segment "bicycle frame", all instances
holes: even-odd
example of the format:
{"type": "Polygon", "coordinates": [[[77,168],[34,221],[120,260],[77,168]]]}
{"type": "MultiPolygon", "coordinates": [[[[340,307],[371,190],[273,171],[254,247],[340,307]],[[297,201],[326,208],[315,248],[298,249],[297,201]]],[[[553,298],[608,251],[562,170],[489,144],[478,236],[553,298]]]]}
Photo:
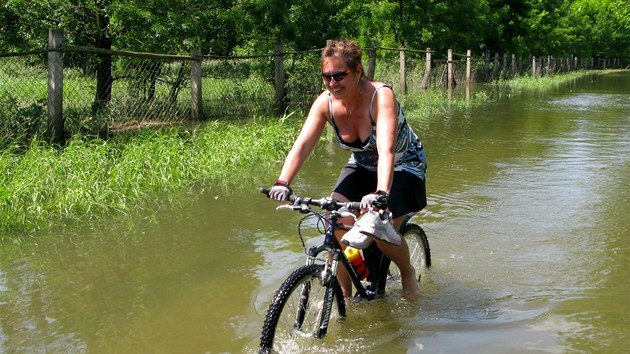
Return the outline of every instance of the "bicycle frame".
{"type": "MultiPolygon", "coordinates": [[[[335,235],[335,230],[340,229],[338,221],[339,215],[334,211],[329,213],[329,217],[327,223],[323,243],[319,246],[314,246],[309,249],[307,253],[307,265],[314,264],[319,254],[326,252],[331,255],[331,259],[327,261],[325,271],[328,271],[330,266],[330,274],[336,277],[338,267],[340,262],[347,271],[350,277],[352,283],[357,291],[356,296],[366,299],[371,300],[377,295],[383,294],[386,283],[387,274],[391,261],[373,244],[364,250],[365,262],[370,265],[371,271],[369,279],[371,283],[369,287],[364,286],[355,270],[351,265],[343,252],[340,244],[335,235]]],[[[413,214],[405,216],[402,227],[408,222],[413,214]]]]}
{"type": "MultiPolygon", "coordinates": [[[[317,205],[328,211],[328,216],[327,223],[324,234],[324,239],[322,245],[310,247],[308,251],[306,265],[310,265],[315,263],[318,255],[325,251],[330,255],[325,264],[325,272],[329,275],[336,277],[339,263],[346,269],[357,292],[356,295],[364,299],[372,300],[377,295],[383,294],[387,279],[387,275],[391,260],[384,255],[373,242],[369,247],[364,250],[365,261],[370,269],[370,275],[368,278],[371,284],[369,287],[364,286],[354,268],[349,262],[344,254],[340,244],[335,235],[335,230],[346,229],[338,222],[342,214],[336,209],[323,207],[321,201],[295,196],[299,201],[293,205],[300,204],[306,205],[310,204],[317,205]]],[[[401,229],[410,219],[413,214],[408,214],[404,220],[401,229]]],[[[352,209],[359,210],[358,203],[348,203],[352,205],[352,209]]],[[[306,213],[312,212],[310,208],[304,209],[294,209],[306,213]]],[[[268,194],[267,190],[261,187],[260,192],[268,194]]]]}
{"type": "Polygon", "coordinates": [[[339,217],[336,212],[331,212],[327,224],[323,244],[311,247],[308,251],[307,265],[314,264],[319,254],[326,252],[331,255],[331,261],[327,261],[325,271],[327,271],[330,266],[330,275],[337,277],[337,270],[340,262],[347,271],[353,284],[357,290],[358,294],[361,298],[370,299],[374,298],[374,294],[368,293],[362,283],[355,271],[343,253],[341,246],[335,236],[335,230],[338,229],[337,225],[339,217]]]}

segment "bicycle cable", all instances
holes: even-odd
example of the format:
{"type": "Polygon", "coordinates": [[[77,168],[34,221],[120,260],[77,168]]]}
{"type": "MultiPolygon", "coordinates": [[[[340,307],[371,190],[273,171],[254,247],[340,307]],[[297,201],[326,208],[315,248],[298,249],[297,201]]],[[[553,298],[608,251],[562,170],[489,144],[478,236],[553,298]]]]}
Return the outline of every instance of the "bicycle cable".
{"type": "Polygon", "coordinates": [[[317,231],[321,234],[325,234],[325,218],[324,213],[315,212],[311,212],[300,220],[297,227],[298,234],[304,250],[304,254],[308,254],[306,244],[304,240],[304,236],[302,232],[302,225],[307,219],[314,218],[318,218],[315,226],[317,231]]]}

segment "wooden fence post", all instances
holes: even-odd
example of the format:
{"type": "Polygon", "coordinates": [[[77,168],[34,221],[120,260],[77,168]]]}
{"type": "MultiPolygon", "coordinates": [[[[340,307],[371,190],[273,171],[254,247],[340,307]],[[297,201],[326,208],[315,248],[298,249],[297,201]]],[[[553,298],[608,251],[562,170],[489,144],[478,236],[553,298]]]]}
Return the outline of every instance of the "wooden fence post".
{"type": "Polygon", "coordinates": [[[503,66],[501,71],[504,79],[507,79],[508,75],[507,57],[507,53],[503,53],[503,66]]]}
{"type": "Polygon", "coordinates": [[[471,80],[471,66],[472,58],[471,51],[469,48],[466,53],[466,64],[465,91],[465,95],[466,101],[470,100],[471,80]]]}
{"type": "Polygon", "coordinates": [[[48,102],[47,100],[48,114],[47,128],[44,136],[51,142],[59,144],[63,142],[64,127],[63,110],[63,53],[60,49],[64,46],[64,33],[63,29],[49,29],[48,44],[48,102]]]}
{"type": "Polygon", "coordinates": [[[494,63],[492,77],[493,80],[497,79],[499,72],[499,53],[497,52],[495,52],[494,63]]]}
{"type": "Polygon", "coordinates": [[[516,58],[515,54],[511,54],[511,75],[514,76],[516,75],[516,58]]]}
{"type": "Polygon", "coordinates": [[[453,51],[452,49],[448,49],[447,56],[447,81],[448,79],[447,85],[447,87],[450,91],[452,88],[452,83],[454,74],[453,69],[453,51]]]}
{"type": "Polygon", "coordinates": [[[421,84],[421,89],[426,89],[428,88],[430,83],[431,69],[431,48],[426,48],[426,55],[425,70],[421,84]]]}
{"type": "Polygon", "coordinates": [[[403,48],[400,52],[400,82],[401,80],[400,86],[401,94],[406,94],[406,89],[407,85],[406,80],[406,52],[403,48]]]}
{"type": "Polygon", "coordinates": [[[471,51],[472,50],[468,49],[466,55],[466,76],[465,78],[466,84],[468,87],[471,83],[471,66],[472,58],[471,51]]]}
{"type": "Polygon", "coordinates": [[[580,70],[580,61],[578,59],[577,54],[573,59],[573,68],[576,70],[580,70]]]}
{"type": "Polygon", "coordinates": [[[376,52],[377,42],[373,39],[370,43],[369,55],[368,68],[367,76],[369,80],[374,80],[375,71],[376,63],[376,52]]]}
{"type": "Polygon", "coordinates": [[[546,68],[545,73],[546,71],[546,75],[550,75],[551,74],[553,69],[552,60],[552,56],[548,56],[547,59],[546,68]]]}
{"type": "Polygon", "coordinates": [[[195,48],[191,54],[193,59],[191,62],[191,119],[195,121],[203,118],[202,82],[201,63],[201,48],[195,48]]]}
{"type": "Polygon", "coordinates": [[[274,57],[275,69],[275,86],[276,93],[275,97],[276,105],[276,111],[279,116],[282,116],[285,112],[286,108],[285,95],[285,74],[283,62],[283,44],[278,42],[275,46],[275,53],[274,57]]]}
{"type": "Polygon", "coordinates": [[[489,75],[489,67],[490,51],[488,50],[486,50],[484,61],[484,78],[483,76],[484,81],[488,81],[489,75]]]}
{"type": "Polygon", "coordinates": [[[532,77],[536,78],[534,77],[538,76],[536,74],[536,57],[534,56],[532,56],[532,77]]]}

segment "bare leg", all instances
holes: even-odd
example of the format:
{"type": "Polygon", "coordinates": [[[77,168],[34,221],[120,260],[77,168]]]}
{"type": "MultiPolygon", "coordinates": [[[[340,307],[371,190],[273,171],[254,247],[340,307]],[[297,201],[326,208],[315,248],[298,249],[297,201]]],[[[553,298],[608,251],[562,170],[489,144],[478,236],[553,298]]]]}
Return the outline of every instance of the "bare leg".
{"type": "MultiPolygon", "coordinates": [[[[353,296],[352,291],[353,286],[349,275],[347,271],[342,265],[337,268],[337,278],[342,289],[343,294],[345,298],[349,298],[353,296]]],[[[341,246],[344,251],[347,246],[340,241],[345,231],[337,230],[335,235],[341,246]]],[[[331,197],[342,202],[347,202],[348,200],[340,194],[334,192],[331,197]]],[[[351,217],[339,219],[339,221],[347,225],[353,225],[354,221],[351,217]]]]}
{"type": "Polygon", "coordinates": [[[337,279],[342,289],[343,294],[344,298],[351,298],[352,296],[352,283],[349,275],[347,271],[344,266],[341,266],[337,267],[337,279]]]}
{"type": "MultiPolygon", "coordinates": [[[[403,293],[403,297],[409,300],[414,300],[420,295],[420,291],[415,270],[411,264],[408,246],[404,238],[402,238],[401,246],[396,246],[392,244],[378,240],[376,241],[378,246],[381,251],[397,265],[400,270],[403,293]]],[[[404,216],[393,219],[394,226],[397,231],[400,229],[404,216]]]]}
{"type": "MultiPolygon", "coordinates": [[[[411,264],[408,246],[406,242],[403,238],[400,246],[396,246],[386,242],[376,240],[378,246],[381,251],[399,267],[401,275],[401,280],[403,291],[403,297],[409,300],[415,300],[420,294],[420,290],[416,275],[415,270],[411,264]]],[[[352,283],[346,269],[342,267],[338,267],[337,276],[345,298],[352,297],[352,283]]],[[[394,228],[399,231],[405,216],[401,216],[392,220],[394,228]]],[[[344,203],[348,201],[345,197],[337,193],[333,193],[331,197],[344,203]]],[[[354,221],[350,218],[345,218],[340,221],[348,225],[352,225],[354,221]]],[[[338,242],[345,232],[338,232],[336,235],[338,242]]],[[[346,245],[340,242],[344,250],[346,245]]]]}

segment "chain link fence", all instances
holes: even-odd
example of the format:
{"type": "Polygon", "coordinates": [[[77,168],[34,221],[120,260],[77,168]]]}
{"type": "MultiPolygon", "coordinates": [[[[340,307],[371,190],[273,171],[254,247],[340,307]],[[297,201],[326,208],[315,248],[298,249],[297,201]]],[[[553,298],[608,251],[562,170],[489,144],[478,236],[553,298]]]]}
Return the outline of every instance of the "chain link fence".
{"type": "Polygon", "coordinates": [[[24,55],[0,57],[0,148],[19,140],[23,140],[46,130],[47,94],[47,67],[41,53],[25,53],[24,55]]]}
{"type": "MultiPolygon", "coordinates": [[[[66,136],[79,133],[107,135],[117,131],[143,126],[164,125],[193,121],[191,110],[191,69],[192,57],[181,57],[153,55],[130,55],[123,53],[111,54],[111,76],[103,86],[109,86],[109,93],[103,97],[98,95],[98,66],[102,59],[102,54],[72,50],[63,51],[63,67],[50,70],[47,50],[24,53],[0,53],[0,149],[15,143],[26,144],[35,136],[45,135],[49,118],[49,75],[58,75],[61,71],[63,131],[66,136]]],[[[226,58],[202,57],[200,61],[202,86],[201,95],[203,119],[237,120],[265,116],[273,116],[277,113],[276,84],[273,54],[243,58],[226,58]]],[[[285,80],[284,104],[287,112],[307,109],[310,102],[323,88],[319,72],[319,51],[284,54],[285,80]]]]}
{"type": "MultiPolygon", "coordinates": [[[[200,119],[237,120],[307,111],[312,101],[324,88],[319,74],[320,50],[297,52],[278,52],[270,54],[237,57],[181,56],[99,50],[92,48],[67,46],[58,48],[22,53],[0,53],[0,148],[11,146],[26,146],[34,136],[43,135],[51,128],[51,113],[62,117],[63,136],[80,133],[108,135],[116,131],[142,126],[164,125],[200,119]],[[198,65],[200,74],[197,91],[193,87],[195,78],[193,65],[198,65]],[[51,52],[59,54],[60,66],[52,66],[51,52]],[[194,103],[196,93],[200,98],[200,110],[196,113],[194,103]],[[279,82],[278,62],[282,68],[279,82]],[[57,104],[61,113],[54,113],[57,104]],[[57,102],[51,92],[57,92],[57,102]]],[[[535,58],[490,57],[489,53],[479,58],[457,53],[448,61],[436,55],[427,62],[427,50],[372,47],[364,50],[364,68],[374,73],[374,79],[392,84],[395,90],[406,97],[427,89],[440,89],[448,86],[448,77],[452,76],[453,84],[464,83],[469,76],[472,81],[487,81],[527,73],[537,63],[535,58]]],[[[572,62],[546,60],[538,59],[539,70],[559,70],[571,66],[572,62]]],[[[574,69],[594,68],[594,61],[575,61],[574,69]]]]}

